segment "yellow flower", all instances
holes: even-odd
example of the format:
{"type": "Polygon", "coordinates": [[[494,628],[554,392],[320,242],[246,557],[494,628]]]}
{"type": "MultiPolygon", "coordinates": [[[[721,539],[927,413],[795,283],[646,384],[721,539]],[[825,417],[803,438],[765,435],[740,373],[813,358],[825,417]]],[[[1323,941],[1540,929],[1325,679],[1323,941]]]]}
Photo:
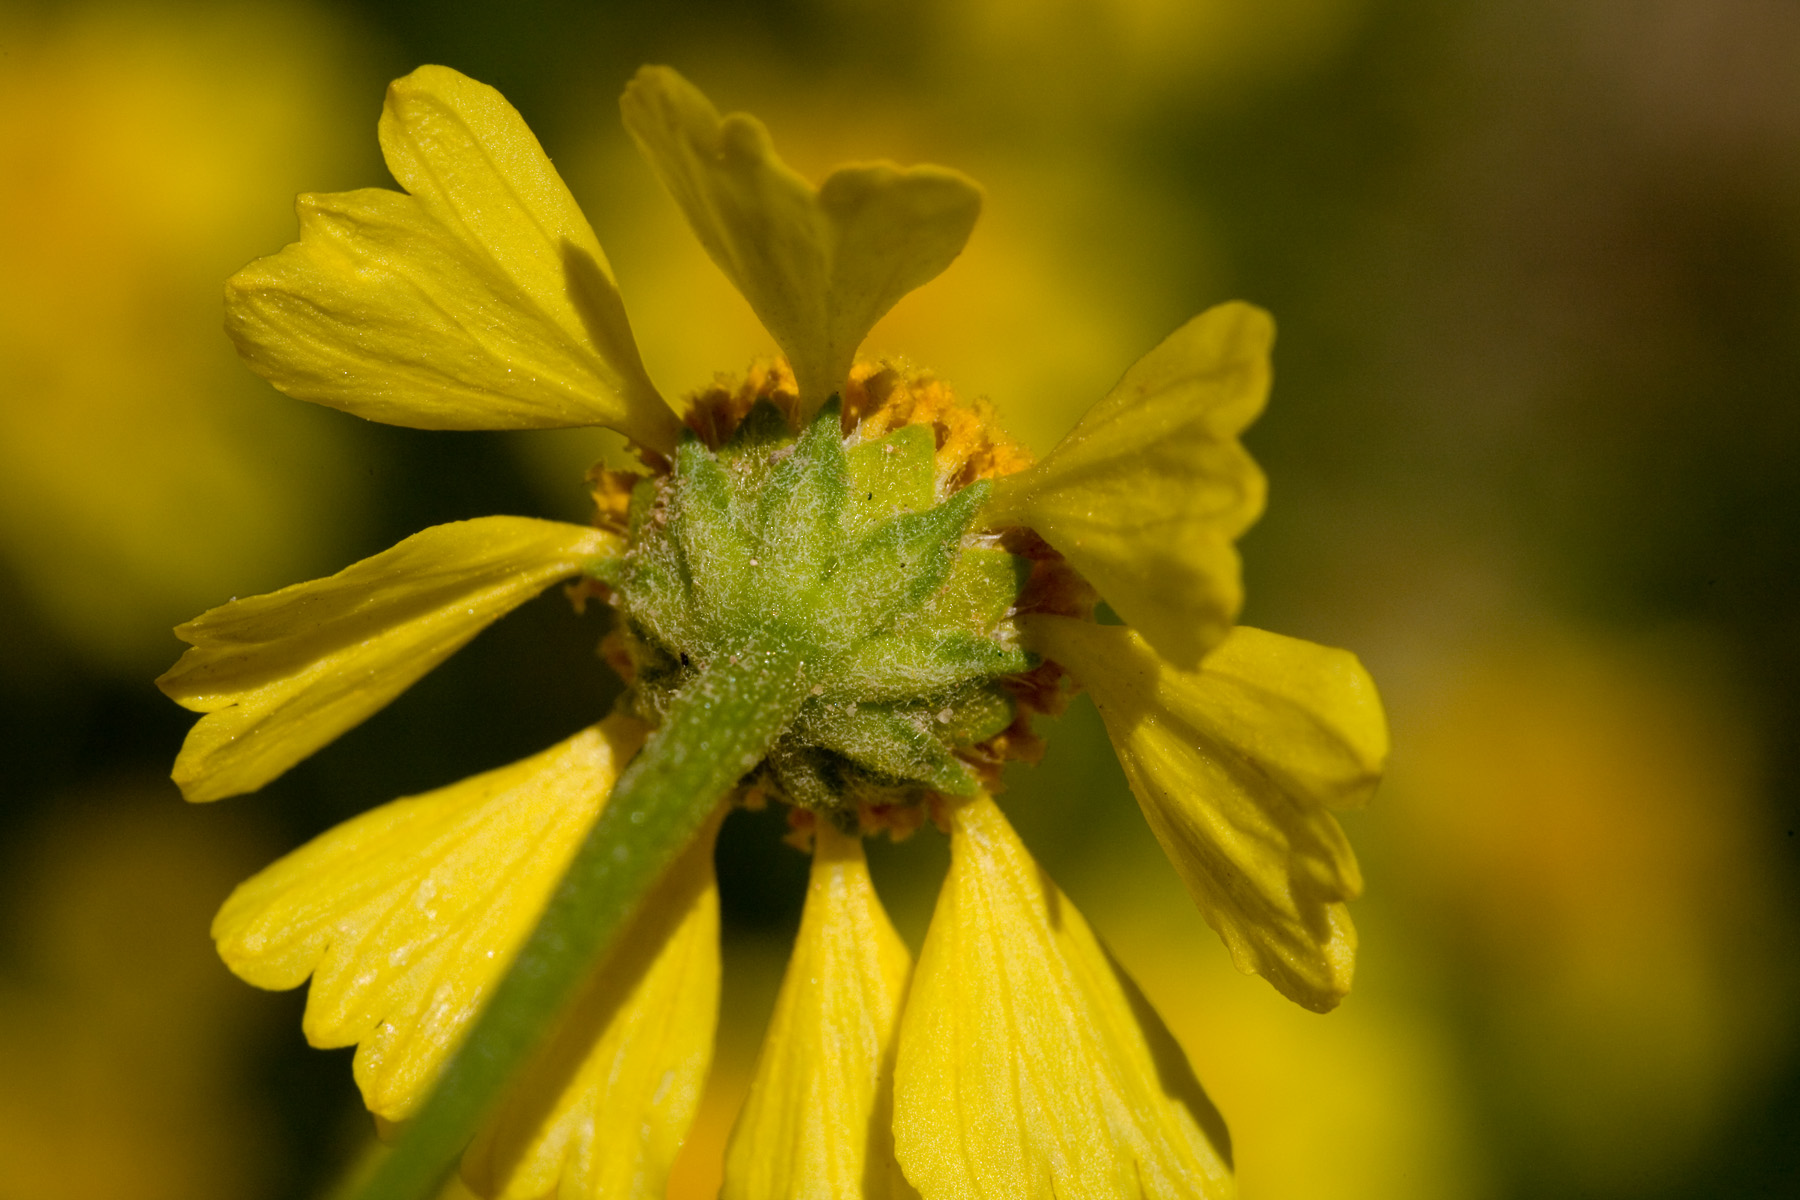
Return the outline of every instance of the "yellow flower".
{"type": "Polygon", "coordinates": [[[1261,510],[1263,479],[1236,439],[1269,388],[1270,318],[1237,302],[1201,314],[1152,351],[1036,466],[931,377],[853,359],[870,325],[959,254],[981,203],[974,184],[942,167],[845,166],[816,189],[783,165],[754,117],[722,116],[674,71],[646,67],[625,92],[624,121],[712,257],[748,299],[786,357],[695,396],[680,422],[644,374],[606,258],[540,146],[498,93],[443,67],[426,67],[392,85],[379,130],[391,170],[406,190],[301,197],[302,239],[229,283],[228,327],[249,363],[284,392],[374,419],[434,429],[607,425],[638,443],[650,475],[596,474],[597,528],[500,516],[430,529],[331,578],[224,605],[178,631],[194,646],[160,684],[202,717],[174,772],[194,801],[252,791],[372,713],[497,617],[558,580],[580,578],[618,613],[608,655],[631,684],[620,712],[535,758],[366,813],[280,861],[233,893],[213,931],[231,969],[261,987],[312,985],[304,1030],[317,1045],[353,1045],[364,1101],[386,1123],[411,1119],[565,875],[616,822],[620,862],[635,853],[631,827],[660,819],[634,780],[691,780],[711,816],[640,902],[463,1157],[463,1179],[485,1196],[658,1196],[698,1099],[716,1013],[719,957],[710,839],[731,796],[781,798],[815,857],[801,929],[750,1093],[725,1155],[725,1197],[1230,1196],[1234,1190],[1225,1127],[1150,1005],[1020,843],[988,795],[1003,761],[1030,753],[1029,713],[1055,707],[1061,670],[1091,689],[1150,823],[1235,960],[1310,1008],[1329,1009],[1348,989],[1354,936],[1343,907],[1361,881],[1331,810],[1366,801],[1386,755],[1381,708],[1351,655],[1232,625],[1242,599],[1234,540],[1261,510]],[[953,862],[916,972],[875,897],[857,833],[907,832],[929,814],[950,832],[953,862]],[[1092,588],[1134,628],[1095,625],[1092,588]]]}

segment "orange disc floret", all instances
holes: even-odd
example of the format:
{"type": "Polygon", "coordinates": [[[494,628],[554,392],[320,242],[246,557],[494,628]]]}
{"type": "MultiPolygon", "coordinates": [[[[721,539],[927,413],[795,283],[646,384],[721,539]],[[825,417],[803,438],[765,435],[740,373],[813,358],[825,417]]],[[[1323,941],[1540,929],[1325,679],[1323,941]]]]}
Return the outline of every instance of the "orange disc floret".
{"type": "Polygon", "coordinates": [[[716,375],[713,384],[690,395],[684,421],[708,447],[716,450],[731,437],[758,400],[766,400],[775,405],[793,426],[798,402],[798,391],[792,370],[784,358],[759,358],[752,363],[740,380],[722,372],[716,375]]]}
{"type": "Polygon", "coordinates": [[[853,366],[843,397],[846,429],[860,427],[864,437],[876,437],[905,425],[928,424],[934,429],[939,486],[948,493],[978,480],[1010,474],[1031,465],[1031,453],[1001,432],[993,408],[985,399],[958,401],[949,386],[931,374],[892,363],[860,361],[853,366]]]}
{"type": "MultiPolygon", "coordinates": [[[[984,399],[960,401],[946,383],[929,373],[898,363],[865,360],[855,363],[842,393],[844,433],[859,431],[863,439],[878,437],[906,425],[925,424],[933,428],[938,479],[943,492],[954,492],[977,480],[1011,474],[1032,464],[1031,453],[1000,430],[993,407],[984,399]]],[[[734,434],[757,400],[768,400],[795,424],[798,391],[791,368],[783,358],[765,358],[754,361],[740,379],[721,373],[712,384],[690,396],[684,422],[710,447],[716,449],[734,434]]]]}

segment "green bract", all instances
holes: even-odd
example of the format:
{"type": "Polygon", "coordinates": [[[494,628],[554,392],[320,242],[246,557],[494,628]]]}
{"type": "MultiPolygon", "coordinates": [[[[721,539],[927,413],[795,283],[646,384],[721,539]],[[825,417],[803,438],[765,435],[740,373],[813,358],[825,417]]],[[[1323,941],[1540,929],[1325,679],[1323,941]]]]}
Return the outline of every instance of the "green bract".
{"type": "Polygon", "coordinates": [[[606,570],[635,674],[639,714],[659,724],[674,697],[705,673],[773,644],[791,648],[804,701],[761,763],[742,764],[757,784],[799,805],[840,813],[849,826],[859,802],[897,802],[926,789],[954,795],[973,795],[981,784],[955,753],[1002,732],[1013,720],[1012,701],[998,680],[1030,668],[1037,660],[1018,645],[1010,615],[1028,565],[968,531],[991,486],[983,480],[939,500],[931,430],[917,425],[847,447],[835,398],[797,438],[776,406],[761,401],[716,453],[690,434],[679,444],[671,474],[644,479],[633,491],[628,550],[606,570]]]}

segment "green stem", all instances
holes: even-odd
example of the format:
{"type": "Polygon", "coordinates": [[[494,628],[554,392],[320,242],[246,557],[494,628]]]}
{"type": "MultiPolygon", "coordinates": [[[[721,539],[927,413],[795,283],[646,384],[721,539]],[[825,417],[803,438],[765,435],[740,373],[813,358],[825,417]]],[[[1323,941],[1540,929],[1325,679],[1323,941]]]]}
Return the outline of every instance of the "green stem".
{"type": "Polygon", "coordinates": [[[355,1196],[355,1200],[430,1200],[513,1076],[543,1042],[576,989],[612,946],[643,898],[695,836],[724,794],[763,757],[797,712],[810,686],[800,651],[746,650],[703,670],[673,698],[665,720],[626,769],[520,953],[416,1118],[410,1121],[398,1143],[355,1196]]]}

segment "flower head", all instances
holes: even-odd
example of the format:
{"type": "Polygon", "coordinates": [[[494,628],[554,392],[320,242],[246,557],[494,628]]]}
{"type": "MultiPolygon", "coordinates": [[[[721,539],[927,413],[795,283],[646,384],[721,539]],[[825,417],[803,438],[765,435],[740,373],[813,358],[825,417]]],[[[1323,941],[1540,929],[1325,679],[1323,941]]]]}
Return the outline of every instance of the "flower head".
{"type": "Polygon", "coordinates": [[[975,223],[981,192],[953,170],[873,164],[839,168],[817,189],[783,165],[754,117],[720,114],[674,71],[646,67],[624,93],[624,121],[709,253],[747,298],[786,356],[693,396],[678,417],[644,373],[606,256],[529,130],[497,92],[443,67],[425,67],[392,86],[379,130],[390,167],[403,188],[300,198],[302,239],[229,282],[227,327],[252,366],[285,392],[367,417],[429,429],[607,425],[638,444],[645,472],[596,471],[594,527],[498,516],[432,528],[333,577],[217,608],[178,631],[193,645],[161,686],[202,714],[175,768],[190,800],[256,789],[380,707],[501,614],[561,579],[615,613],[605,655],[630,685],[615,714],[534,758],[366,813],[282,860],[234,892],[214,926],[226,962],[251,983],[287,988],[313,977],[305,1028],[316,1045],[357,1045],[357,1082],[378,1118],[479,1131],[463,1158],[464,1178],[485,1196],[659,1195],[707,1066],[719,979],[711,837],[729,804],[781,801],[814,860],[801,931],[746,1106],[727,1150],[725,1196],[745,1199],[803,1196],[1229,1196],[1233,1189],[1225,1128],[1152,1008],[1016,837],[990,796],[1005,760],[1033,756],[1032,714],[1060,706],[1065,676],[1092,691],[1149,822],[1238,964],[1321,1011],[1347,991],[1355,939],[1344,906],[1361,881],[1332,811],[1367,799],[1386,751],[1373,685],[1351,655],[1242,627],[1236,538],[1261,510],[1264,480],[1236,438],[1267,398],[1272,323],[1238,302],[1202,313],[1150,353],[1037,465],[935,378],[854,356],[874,320],[956,258],[975,223]],[[952,865],[917,969],[883,913],[862,860],[861,834],[907,834],[928,817],[951,834],[952,865]],[[1100,599],[1128,625],[1096,624],[1100,599]]]}

